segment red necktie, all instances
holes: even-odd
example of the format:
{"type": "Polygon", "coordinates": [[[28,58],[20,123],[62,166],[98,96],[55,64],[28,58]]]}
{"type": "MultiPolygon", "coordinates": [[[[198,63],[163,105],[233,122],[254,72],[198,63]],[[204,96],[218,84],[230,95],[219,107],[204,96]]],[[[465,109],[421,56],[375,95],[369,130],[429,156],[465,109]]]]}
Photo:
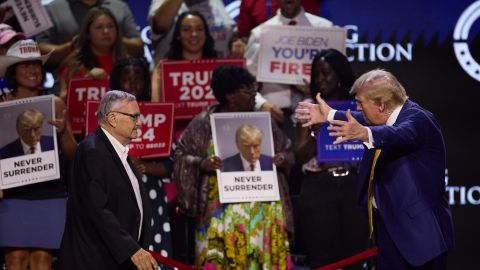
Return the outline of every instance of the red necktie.
{"type": "Polygon", "coordinates": [[[30,147],[31,154],[34,154],[35,152],[35,147],[33,146],[30,147]]]}
{"type": "Polygon", "coordinates": [[[294,20],[292,20],[287,24],[290,25],[295,25],[298,23],[294,20]]]}
{"type": "Polygon", "coordinates": [[[253,166],[255,165],[251,163],[250,166],[250,170],[253,171],[254,171],[255,166],[253,166]]]}

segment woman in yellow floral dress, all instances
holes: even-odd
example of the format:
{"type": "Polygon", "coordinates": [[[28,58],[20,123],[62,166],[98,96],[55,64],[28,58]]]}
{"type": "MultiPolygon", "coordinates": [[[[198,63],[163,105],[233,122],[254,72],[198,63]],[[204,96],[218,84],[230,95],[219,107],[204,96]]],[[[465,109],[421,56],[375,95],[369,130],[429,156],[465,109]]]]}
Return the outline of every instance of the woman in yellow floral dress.
{"type": "Polygon", "coordinates": [[[293,232],[292,210],[288,193],[288,187],[285,176],[293,163],[290,141],[272,121],[272,129],[275,154],[273,161],[277,169],[281,200],[272,202],[220,203],[215,170],[221,169],[222,161],[218,156],[214,156],[210,118],[210,114],[218,112],[243,112],[254,111],[256,88],[255,78],[245,69],[232,66],[221,66],[213,72],[211,87],[219,104],[210,107],[193,119],[182,136],[175,154],[174,179],[177,184],[179,206],[184,213],[196,218],[195,239],[195,265],[207,269],[291,269],[293,266],[290,259],[289,243],[288,238],[293,232]]]}

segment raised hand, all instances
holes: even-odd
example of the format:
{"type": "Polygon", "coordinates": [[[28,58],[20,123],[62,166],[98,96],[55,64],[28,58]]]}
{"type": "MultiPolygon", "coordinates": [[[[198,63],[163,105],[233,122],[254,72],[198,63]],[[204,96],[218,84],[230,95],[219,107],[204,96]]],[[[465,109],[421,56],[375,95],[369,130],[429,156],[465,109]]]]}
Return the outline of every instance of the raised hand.
{"type": "Polygon", "coordinates": [[[316,97],[318,104],[314,104],[306,102],[300,102],[299,105],[295,111],[295,116],[297,120],[301,122],[303,127],[308,127],[317,124],[321,124],[327,122],[328,114],[332,108],[322,99],[319,92],[316,97]]]}
{"type": "Polygon", "coordinates": [[[89,77],[96,80],[101,80],[106,78],[107,76],[107,74],[105,70],[101,68],[94,67],[87,73],[86,77],[89,77]]]}
{"type": "Polygon", "coordinates": [[[271,113],[271,117],[277,122],[279,123],[283,123],[284,121],[284,114],[282,110],[272,103],[268,102],[263,103],[261,107],[260,108],[261,111],[269,112],[271,113]]]}
{"type": "Polygon", "coordinates": [[[66,125],[66,121],[68,121],[67,111],[65,108],[62,112],[62,117],[58,117],[54,120],[49,120],[48,123],[56,127],[56,130],[58,134],[63,134],[64,130],[65,132],[66,125]]]}
{"type": "Polygon", "coordinates": [[[367,128],[362,125],[354,118],[349,109],[346,113],[347,121],[336,120],[330,121],[331,125],[326,129],[330,130],[329,136],[337,137],[333,144],[337,144],[342,143],[348,141],[357,141],[368,142],[368,132],[367,128]]]}

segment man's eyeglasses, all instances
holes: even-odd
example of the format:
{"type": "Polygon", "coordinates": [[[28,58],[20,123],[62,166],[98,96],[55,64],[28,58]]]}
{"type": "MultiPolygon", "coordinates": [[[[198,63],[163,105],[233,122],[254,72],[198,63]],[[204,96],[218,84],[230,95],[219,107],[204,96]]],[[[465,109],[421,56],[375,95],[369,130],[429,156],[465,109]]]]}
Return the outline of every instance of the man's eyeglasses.
{"type": "Polygon", "coordinates": [[[141,115],[140,113],[132,114],[124,112],[116,111],[111,111],[108,113],[118,113],[123,115],[128,116],[134,121],[137,121],[138,119],[141,115]]]}

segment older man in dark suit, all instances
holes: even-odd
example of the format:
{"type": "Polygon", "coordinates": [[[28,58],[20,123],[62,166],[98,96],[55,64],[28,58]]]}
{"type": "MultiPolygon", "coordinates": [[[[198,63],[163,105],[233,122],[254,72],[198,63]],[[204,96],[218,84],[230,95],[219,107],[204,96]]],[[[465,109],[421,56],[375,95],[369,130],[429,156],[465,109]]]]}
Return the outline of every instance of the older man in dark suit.
{"type": "Polygon", "coordinates": [[[362,113],[333,111],[318,95],[318,105],[302,103],[296,112],[298,119],[304,122],[304,126],[328,121],[332,124],[329,128],[331,136],[337,136],[335,143],[356,140],[362,141],[367,147],[360,166],[358,181],[360,205],[369,213],[371,236],[372,230],[378,249],[377,270],[429,269],[440,270],[446,269],[447,252],[454,247],[453,227],[450,208],[445,198],[445,148],[442,134],[438,123],[431,113],[408,99],[405,89],[392,74],[383,70],[373,70],[362,75],[354,84],[351,91],[356,97],[357,107],[362,113]]]}
{"type": "Polygon", "coordinates": [[[128,143],[138,135],[138,128],[140,124],[140,117],[139,107],[134,96],[125,92],[113,90],[106,93],[101,102],[97,114],[100,126],[83,140],[78,147],[75,156],[73,171],[73,176],[68,183],[69,200],[67,206],[67,220],[59,257],[58,269],[72,270],[79,269],[157,269],[157,263],[146,249],[146,244],[149,237],[148,230],[151,220],[151,214],[148,204],[148,199],[139,175],[128,156],[128,143]]]}

